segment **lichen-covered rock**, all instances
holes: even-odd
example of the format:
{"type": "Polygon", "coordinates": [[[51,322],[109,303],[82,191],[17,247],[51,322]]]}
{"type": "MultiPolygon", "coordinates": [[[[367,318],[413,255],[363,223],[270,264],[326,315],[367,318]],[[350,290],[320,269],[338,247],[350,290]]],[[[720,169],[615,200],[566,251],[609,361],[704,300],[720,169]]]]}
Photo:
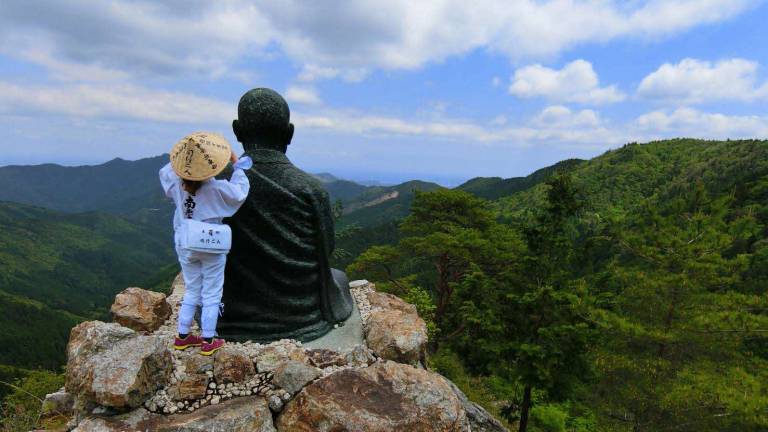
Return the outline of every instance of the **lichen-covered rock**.
{"type": "Polygon", "coordinates": [[[296,361],[287,361],[274,369],[272,383],[277,386],[285,390],[291,394],[294,394],[303,388],[307,384],[317,378],[322,374],[321,370],[315,367],[296,361]]]}
{"type": "Polygon", "coordinates": [[[127,414],[113,417],[97,418],[88,418],[81,422],[74,432],[132,432],[136,431],[181,432],[207,432],[211,431],[230,432],[276,432],[267,403],[262,397],[245,397],[198,409],[192,413],[167,416],[153,414],[143,409],[139,409],[127,414]]]}
{"type": "Polygon", "coordinates": [[[472,432],[510,432],[500,421],[495,418],[482,407],[471,401],[468,398],[454,383],[446,380],[459,399],[466,413],[472,432]]]}
{"type": "Polygon", "coordinates": [[[372,292],[367,295],[372,308],[366,324],[366,340],[369,346],[379,357],[402,363],[415,364],[423,359],[426,351],[427,337],[427,329],[426,324],[418,315],[414,306],[391,294],[372,292]]]}
{"type": "Polygon", "coordinates": [[[282,399],[277,395],[274,394],[268,397],[268,405],[271,411],[278,413],[283,409],[284,403],[282,399]]]}
{"type": "Polygon", "coordinates": [[[271,345],[264,348],[259,352],[255,359],[257,369],[259,373],[270,372],[286,361],[296,361],[308,364],[309,360],[303,349],[291,344],[280,344],[278,345],[271,345]]]}
{"type": "Polygon", "coordinates": [[[316,432],[349,431],[381,432],[398,431],[421,432],[456,432],[469,430],[466,414],[458,398],[444,378],[436,374],[409,366],[392,362],[379,362],[367,368],[342,370],[318,380],[304,388],[298,395],[285,406],[276,423],[279,431],[316,432]]]}
{"type": "Polygon", "coordinates": [[[171,314],[171,308],[166,299],[166,295],[161,293],[150,291],[134,287],[126,289],[117,295],[113,304],[110,310],[114,321],[132,329],[139,331],[153,331],[160,327],[163,323],[171,314]]]}
{"type": "Polygon", "coordinates": [[[218,383],[237,383],[245,381],[255,375],[255,369],[253,363],[247,354],[232,345],[228,345],[223,347],[214,354],[215,358],[214,365],[214,377],[218,383]]]}
{"type": "Polygon", "coordinates": [[[192,352],[192,354],[188,356],[184,363],[185,367],[185,372],[193,374],[203,374],[208,371],[214,371],[214,356],[206,356],[200,355],[196,352],[192,352]]]}
{"type": "Polygon", "coordinates": [[[306,354],[311,364],[319,368],[326,368],[332,366],[343,366],[347,364],[346,357],[339,353],[339,352],[323,348],[319,348],[317,349],[306,350],[306,354]]]}
{"type": "Polygon", "coordinates": [[[363,367],[367,366],[372,363],[376,360],[372,354],[370,349],[365,346],[361,345],[356,345],[354,348],[345,354],[345,362],[349,365],[356,367],[363,367]]]}
{"type": "Polygon", "coordinates": [[[69,416],[73,413],[74,399],[72,395],[62,389],[62,390],[46,395],[42,407],[42,416],[47,417],[59,415],[69,416]]]}
{"type": "Polygon", "coordinates": [[[72,329],[67,349],[68,358],[66,378],[66,391],[82,401],[94,402],[100,405],[117,408],[137,407],[157,389],[166,383],[170,375],[172,366],[172,357],[166,340],[158,336],[149,336],[141,335],[116,323],[106,323],[98,321],[83,322],[72,329]]]}
{"type": "Polygon", "coordinates": [[[173,399],[176,400],[195,400],[204,398],[206,395],[206,390],[208,389],[209,377],[205,374],[187,374],[173,386],[171,390],[173,399]]]}

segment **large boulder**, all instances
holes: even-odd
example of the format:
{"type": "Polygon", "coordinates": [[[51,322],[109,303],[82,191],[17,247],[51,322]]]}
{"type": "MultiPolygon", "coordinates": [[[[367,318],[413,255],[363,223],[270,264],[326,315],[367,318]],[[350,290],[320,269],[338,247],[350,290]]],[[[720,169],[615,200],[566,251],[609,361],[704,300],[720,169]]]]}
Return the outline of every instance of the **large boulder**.
{"type": "Polygon", "coordinates": [[[267,403],[262,397],[245,397],[235,399],[216,405],[204,407],[188,414],[179,414],[168,416],[153,414],[143,409],[139,409],[127,414],[118,416],[101,418],[97,417],[84,419],[73,432],[120,432],[147,431],[170,432],[206,432],[210,431],[229,432],[276,432],[267,403]]]}
{"type": "Polygon", "coordinates": [[[65,390],[83,402],[91,402],[101,405],[116,408],[129,408],[138,407],[158,388],[164,385],[170,376],[173,363],[167,340],[158,336],[149,336],[141,335],[116,323],[106,323],[98,321],[88,321],[80,324],[72,329],[67,349],[68,358],[65,390]]]}
{"type": "Polygon", "coordinates": [[[428,337],[426,323],[419,317],[415,307],[395,296],[387,293],[369,292],[368,297],[371,307],[371,311],[366,322],[366,338],[368,345],[378,357],[398,362],[414,365],[424,359],[428,337]]]}
{"type": "Polygon", "coordinates": [[[343,431],[385,432],[394,431],[425,432],[449,432],[470,431],[466,415],[457,396],[443,377],[425,370],[392,362],[379,362],[367,368],[347,369],[334,373],[307,386],[285,406],[277,421],[279,431],[320,432],[343,431]]]}
{"type": "Polygon", "coordinates": [[[166,300],[166,295],[161,293],[150,291],[134,287],[126,289],[117,295],[113,304],[110,310],[114,321],[132,329],[139,331],[153,331],[160,327],[171,315],[171,307],[166,300]]]}

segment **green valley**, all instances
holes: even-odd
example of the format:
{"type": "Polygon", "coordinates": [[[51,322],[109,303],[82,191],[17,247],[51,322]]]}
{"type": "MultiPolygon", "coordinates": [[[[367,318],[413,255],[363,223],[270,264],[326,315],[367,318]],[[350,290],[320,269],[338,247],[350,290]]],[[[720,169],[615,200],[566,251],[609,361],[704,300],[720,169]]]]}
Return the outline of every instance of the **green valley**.
{"type": "MultiPolygon", "coordinates": [[[[469,396],[513,427],[524,421],[535,431],[629,431],[696,430],[755,431],[768,429],[768,291],[768,141],[709,141],[678,139],[641,144],[631,143],[590,160],[567,160],[519,178],[475,178],[453,189],[417,180],[393,186],[365,186],[325,174],[317,175],[337,206],[337,247],[347,252],[333,258],[353,279],[364,278],[414,304],[428,323],[432,343],[428,363],[460,386],[469,396]]],[[[109,183],[109,173],[93,167],[75,167],[77,181],[56,177],[60,167],[36,167],[28,176],[21,167],[0,167],[0,177],[11,184],[39,175],[35,189],[6,192],[2,198],[25,203],[0,202],[0,219],[8,239],[0,247],[0,320],[5,327],[0,373],[7,377],[23,377],[35,368],[55,370],[61,366],[69,327],[82,319],[104,319],[115,293],[131,285],[163,291],[178,270],[170,243],[170,208],[158,191],[155,174],[164,157],[137,161],[141,175],[126,177],[118,197],[88,196],[76,205],[56,195],[57,186],[69,194],[91,181],[109,183]]],[[[115,168],[135,162],[111,161],[115,168]]]]}

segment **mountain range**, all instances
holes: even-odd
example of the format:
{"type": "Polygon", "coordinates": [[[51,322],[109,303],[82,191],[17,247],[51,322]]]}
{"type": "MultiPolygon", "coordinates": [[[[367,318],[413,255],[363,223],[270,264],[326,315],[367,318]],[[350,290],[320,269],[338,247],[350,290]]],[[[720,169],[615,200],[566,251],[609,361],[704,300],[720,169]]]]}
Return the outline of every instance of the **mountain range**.
{"type": "MultiPolygon", "coordinates": [[[[755,384],[768,353],[768,344],[761,334],[742,336],[728,329],[720,340],[687,330],[716,329],[763,317],[762,303],[744,303],[747,296],[764,299],[768,268],[768,140],[714,141],[678,139],[641,144],[628,144],[589,160],[569,159],[518,178],[474,178],[456,188],[488,200],[497,220],[517,229],[547,204],[549,187],[544,183],[558,171],[568,171],[580,201],[588,205],[573,235],[578,239],[578,270],[605,317],[618,326],[602,333],[596,358],[620,360],[595,363],[600,378],[584,384],[572,415],[587,407],[603,416],[632,407],[635,400],[645,403],[682,392],[674,401],[684,405],[683,414],[700,394],[715,394],[718,401],[734,399],[734,407],[742,405],[730,390],[739,379],[755,384]],[[657,383],[645,382],[645,366],[661,355],[654,337],[682,341],[668,349],[686,355],[668,357],[682,372],[657,383]],[[680,305],[679,321],[664,324],[657,311],[669,311],[672,303],[680,305]],[[692,281],[679,286],[673,277],[681,271],[692,281]]],[[[171,205],[165,201],[156,182],[156,172],[168,156],[131,161],[114,160],[100,166],[68,167],[53,165],[1,167],[0,220],[7,238],[0,245],[0,333],[0,379],[10,381],[24,368],[58,369],[63,363],[63,353],[71,325],[86,319],[107,319],[107,308],[115,293],[130,285],[162,290],[178,271],[169,242],[171,205]]],[[[324,173],[315,175],[343,210],[337,222],[337,248],[346,252],[334,257],[333,265],[342,269],[373,245],[396,244],[400,238],[399,221],[408,214],[416,193],[441,189],[440,185],[415,180],[392,186],[364,185],[324,173]]],[[[507,389],[494,379],[472,376],[463,384],[493,395],[494,403],[508,400],[507,389]]],[[[451,359],[440,371],[463,374],[451,359]]],[[[763,430],[742,428],[737,420],[749,416],[733,415],[734,430],[763,430]]],[[[377,281],[369,274],[351,274],[377,281]]],[[[759,333],[766,327],[755,321],[759,333]]],[[[757,386],[752,394],[765,391],[757,386]]],[[[755,396],[754,405],[764,400],[755,396]]]]}
{"type": "MultiPolygon", "coordinates": [[[[4,346],[19,347],[18,351],[4,350],[0,357],[0,364],[27,367],[54,367],[63,361],[59,354],[72,324],[83,319],[106,318],[107,309],[115,293],[129,286],[160,287],[178,271],[170,242],[172,205],[163,196],[157,181],[157,171],[167,160],[167,154],[134,161],[115,159],[101,165],[67,167],[53,164],[0,167],[0,221],[14,241],[0,244],[0,310],[6,322],[0,341],[4,346]],[[32,346],[28,337],[34,326],[28,322],[40,323],[47,328],[53,328],[49,342],[32,346]],[[22,354],[31,350],[41,352],[39,358],[22,354]],[[7,318],[22,315],[21,321],[7,318]]],[[[415,192],[440,189],[438,184],[415,180],[392,186],[366,185],[342,179],[327,173],[314,175],[328,191],[331,201],[340,203],[344,211],[336,223],[340,232],[352,227],[351,235],[341,236],[337,242],[338,247],[346,252],[345,256],[335,258],[334,265],[342,268],[358,254],[372,245],[397,241],[397,221],[407,215],[415,192]]],[[[492,177],[471,179],[457,188],[506,206],[513,206],[507,199],[533,189],[558,169],[573,170],[589,164],[585,161],[572,159],[539,170],[526,177],[508,178],[492,177]]]]}

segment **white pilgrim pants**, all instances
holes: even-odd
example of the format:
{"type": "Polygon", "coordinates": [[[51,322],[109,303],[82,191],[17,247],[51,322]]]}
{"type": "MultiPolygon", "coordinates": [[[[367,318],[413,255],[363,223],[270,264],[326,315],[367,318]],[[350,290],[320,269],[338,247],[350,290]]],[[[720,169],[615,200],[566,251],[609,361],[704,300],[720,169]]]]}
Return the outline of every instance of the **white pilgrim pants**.
{"type": "Polygon", "coordinates": [[[216,333],[216,327],[220,310],[224,279],[224,273],[226,261],[226,254],[216,254],[187,250],[189,249],[176,248],[185,284],[185,291],[179,313],[178,324],[178,333],[183,334],[188,334],[198,307],[201,307],[201,336],[205,338],[215,337],[216,333]]]}

